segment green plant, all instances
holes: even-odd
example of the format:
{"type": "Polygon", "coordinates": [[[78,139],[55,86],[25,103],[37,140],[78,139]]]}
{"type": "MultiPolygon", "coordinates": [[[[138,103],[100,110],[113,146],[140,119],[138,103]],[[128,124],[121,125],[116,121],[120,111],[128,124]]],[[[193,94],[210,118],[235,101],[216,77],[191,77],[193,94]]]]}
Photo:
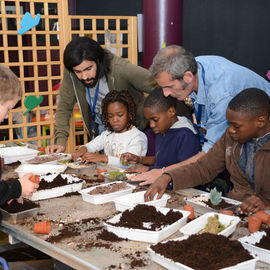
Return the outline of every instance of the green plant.
{"type": "Polygon", "coordinates": [[[211,189],[210,194],[210,200],[213,205],[218,205],[222,200],[222,192],[218,192],[216,188],[216,187],[213,189],[211,189]]]}

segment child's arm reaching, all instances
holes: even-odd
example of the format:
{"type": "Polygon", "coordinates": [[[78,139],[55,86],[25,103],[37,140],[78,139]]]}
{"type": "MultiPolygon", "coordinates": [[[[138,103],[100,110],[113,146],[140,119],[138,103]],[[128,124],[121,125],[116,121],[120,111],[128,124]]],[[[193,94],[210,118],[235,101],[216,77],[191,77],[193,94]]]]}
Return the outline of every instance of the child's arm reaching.
{"type": "Polygon", "coordinates": [[[82,161],[87,163],[92,162],[97,162],[108,163],[108,156],[103,154],[95,153],[85,153],[82,158],[82,161]]]}

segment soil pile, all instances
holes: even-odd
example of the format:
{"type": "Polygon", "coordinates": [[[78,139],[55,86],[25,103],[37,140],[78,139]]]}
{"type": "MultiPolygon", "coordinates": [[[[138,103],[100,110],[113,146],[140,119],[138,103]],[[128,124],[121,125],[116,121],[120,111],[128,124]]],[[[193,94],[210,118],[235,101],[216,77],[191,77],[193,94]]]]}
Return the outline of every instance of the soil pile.
{"type": "Polygon", "coordinates": [[[156,245],[152,245],[151,248],[157,253],[176,262],[178,262],[197,270],[216,270],[227,267],[233,266],[239,263],[249,260],[253,258],[249,253],[249,252],[242,247],[241,243],[235,240],[230,240],[224,236],[220,235],[215,235],[207,233],[199,235],[194,235],[190,236],[187,240],[179,241],[169,241],[166,243],[160,243],[156,245]]]}
{"type": "Polygon", "coordinates": [[[162,227],[167,226],[177,221],[183,217],[182,213],[171,210],[165,215],[158,211],[157,211],[155,207],[147,205],[139,204],[133,209],[124,211],[118,223],[111,223],[111,225],[115,226],[131,228],[137,229],[141,229],[153,231],[157,231],[162,229],[162,227]],[[145,226],[145,224],[146,223],[149,225],[145,226]]]}
{"type": "Polygon", "coordinates": [[[115,192],[122,190],[127,189],[127,184],[123,182],[124,183],[114,183],[104,186],[100,186],[94,189],[89,192],[90,195],[107,194],[115,192]]]}
{"type": "Polygon", "coordinates": [[[269,250],[270,250],[270,228],[266,229],[265,228],[266,235],[262,237],[262,238],[259,243],[258,244],[257,242],[255,246],[269,250]]]}
{"type": "Polygon", "coordinates": [[[40,207],[40,205],[29,200],[25,199],[23,199],[23,204],[20,203],[15,199],[11,201],[11,203],[6,202],[6,203],[0,206],[0,208],[8,212],[9,213],[17,213],[25,211],[31,209],[40,207]]]}

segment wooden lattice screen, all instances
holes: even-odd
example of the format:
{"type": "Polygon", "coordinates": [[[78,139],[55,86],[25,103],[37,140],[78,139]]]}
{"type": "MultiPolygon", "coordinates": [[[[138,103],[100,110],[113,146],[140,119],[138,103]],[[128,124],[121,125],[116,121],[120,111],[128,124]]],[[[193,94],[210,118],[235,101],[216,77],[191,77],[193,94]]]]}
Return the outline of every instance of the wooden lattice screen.
{"type": "MultiPolygon", "coordinates": [[[[10,111],[7,122],[0,125],[0,144],[4,141],[20,141],[34,144],[38,146],[45,146],[53,141],[54,118],[57,107],[56,103],[58,90],[54,90],[61,81],[63,69],[63,52],[66,45],[73,37],[86,35],[98,41],[102,46],[106,47],[119,56],[125,57],[133,63],[137,65],[137,24],[136,17],[94,16],[69,16],[67,0],[30,0],[26,1],[10,0],[0,0],[0,63],[9,66],[21,81],[23,89],[23,96],[20,104],[14,109],[10,111]],[[38,25],[21,36],[16,31],[21,28],[20,23],[26,11],[34,17],[39,13],[41,18],[38,25]],[[29,113],[24,116],[25,111],[24,100],[28,95],[43,96],[43,102],[29,113]]],[[[80,113],[75,109],[71,121],[70,136],[67,145],[66,152],[72,153],[79,144],[86,143],[88,139],[80,118],[80,113]]]]}

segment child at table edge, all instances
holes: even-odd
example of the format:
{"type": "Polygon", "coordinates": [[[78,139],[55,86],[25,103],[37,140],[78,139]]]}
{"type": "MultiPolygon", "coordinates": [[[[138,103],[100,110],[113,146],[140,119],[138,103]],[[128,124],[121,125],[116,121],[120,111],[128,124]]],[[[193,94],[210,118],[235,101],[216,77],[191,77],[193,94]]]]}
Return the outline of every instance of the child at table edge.
{"type": "Polygon", "coordinates": [[[221,138],[205,156],[201,158],[195,163],[180,167],[166,172],[151,185],[145,195],[145,201],[152,199],[157,192],[160,198],[163,194],[168,183],[173,179],[173,185],[175,190],[193,187],[197,185],[204,184],[210,181],[220,172],[226,168],[229,172],[234,186],[227,196],[243,202],[241,206],[242,213],[254,213],[262,209],[270,209],[270,115],[270,101],[269,97],[264,91],[254,88],[250,88],[242,91],[231,100],[227,108],[226,114],[229,126],[221,138]]]}
{"type": "MultiPolygon", "coordinates": [[[[17,103],[21,99],[22,93],[22,88],[20,82],[14,73],[7,67],[3,65],[0,65],[0,122],[4,122],[4,119],[8,118],[8,111],[12,109],[17,103]]],[[[17,179],[5,181],[0,182],[0,205],[12,199],[16,199],[22,196],[32,195],[31,194],[36,191],[39,185],[30,181],[29,178],[34,174],[30,173],[17,180],[17,179]]],[[[2,180],[2,169],[0,165],[0,176],[2,180]]]]}

